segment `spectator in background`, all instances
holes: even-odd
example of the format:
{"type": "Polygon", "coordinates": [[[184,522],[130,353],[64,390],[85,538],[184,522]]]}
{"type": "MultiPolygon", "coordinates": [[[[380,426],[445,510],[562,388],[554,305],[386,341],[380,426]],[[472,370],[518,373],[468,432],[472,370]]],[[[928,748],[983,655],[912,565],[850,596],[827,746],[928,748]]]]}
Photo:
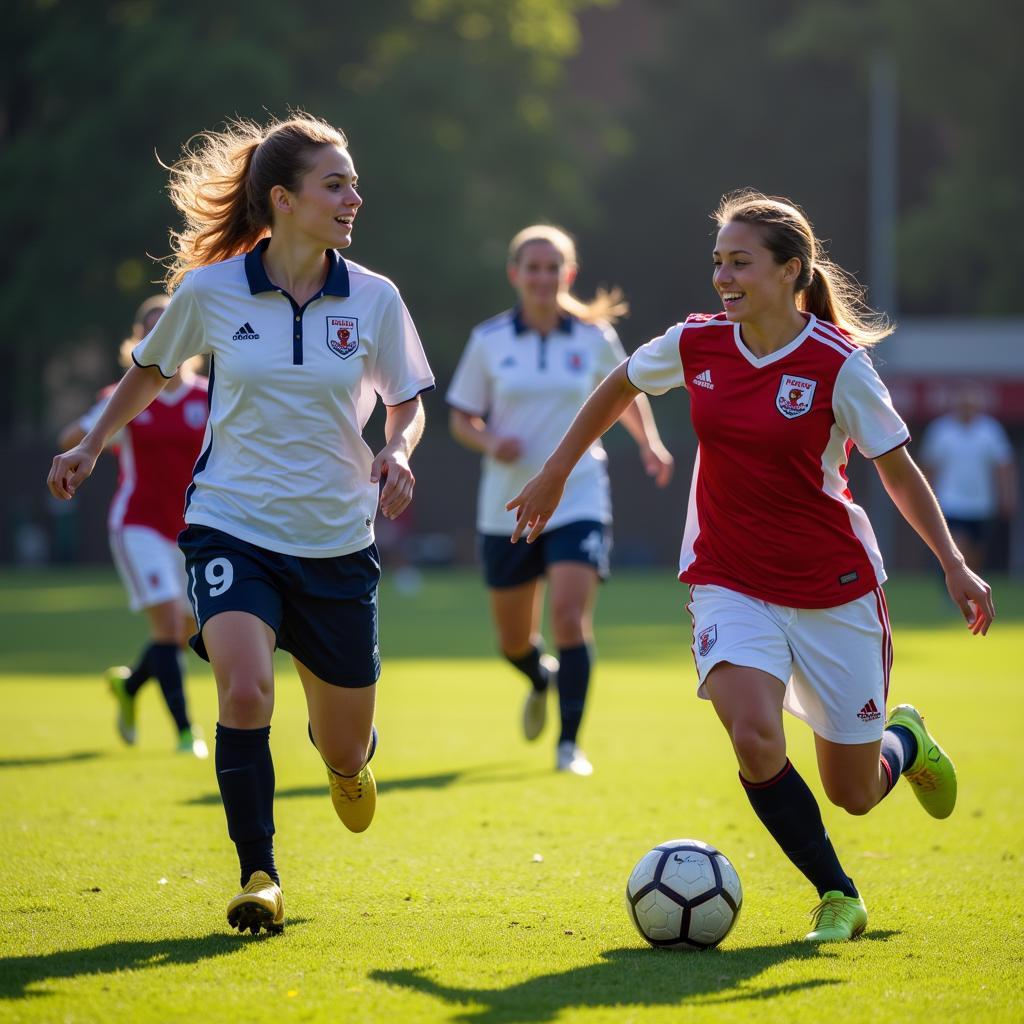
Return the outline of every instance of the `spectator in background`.
{"type": "MultiPolygon", "coordinates": [[[[118,458],[119,476],[108,517],[110,548],[133,612],[145,611],[151,636],[133,667],[117,666],[107,671],[107,682],[118,706],[117,730],[127,745],[136,743],[136,697],[143,684],[155,676],[178,733],[177,750],[206,759],[207,745],[188,717],[181,652],[195,625],[186,594],[185,560],[177,545],[177,536],[184,528],[185,495],[205,432],[208,411],[207,380],[196,373],[203,359],[185,360],[150,407],[139,414],[111,439],[108,446],[118,458]]],[[[153,328],[170,302],[166,294],[149,297],[136,312],[132,335],[121,344],[121,365],[132,366],[132,351],[153,328]]],[[[115,388],[113,384],[102,391],[95,407],[62,431],[58,441],[64,451],[78,444],[98,420],[115,388]]]]}
{"type": "Polygon", "coordinates": [[[1016,476],[1012,448],[1005,431],[998,421],[984,412],[986,404],[984,390],[977,382],[965,381],[954,394],[951,411],[932,422],[925,432],[922,447],[922,465],[934,489],[954,540],[970,566],[981,571],[985,566],[987,549],[996,519],[1013,520],[1016,500],[1016,476]]]}

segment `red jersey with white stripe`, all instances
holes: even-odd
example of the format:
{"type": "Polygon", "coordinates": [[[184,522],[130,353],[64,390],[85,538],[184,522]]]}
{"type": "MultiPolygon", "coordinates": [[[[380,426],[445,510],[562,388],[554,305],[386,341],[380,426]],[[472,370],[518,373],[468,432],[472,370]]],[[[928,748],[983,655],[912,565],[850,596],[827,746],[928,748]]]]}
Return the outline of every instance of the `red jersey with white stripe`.
{"type": "MultiPolygon", "coordinates": [[[[119,463],[118,485],[108,514],[108,526],[113,532],[126,525],[147,526],[173,541],[185,527],[183,516],[186,491],[192,480],[193,469],[202,446],[208,414],[207,378],[191,377],[174,391],[165,390],[116,436],[113,447],[119,463]]],[[[112,386],[101,393],[101,401],[80,422],[88,430],[95,421],[113,390],[112,386]]]]}
{"type": "Polygon", "coordinates": [[[759,358],[744,345],[739,327],[722,314],[695,314],[637,350],[628,362],[628,377],[637,388],[655,395],[683,385],[691,395],[691,419],[699,442],[680,560],[680,579],[686,583],[722,585],[771,603],[798,608],[836,607],[867,594],[886,579],[881,556],[866,513],[852,499],[845,472],[851,447],[872,459],[908,442],[909,433],[865,351],[834,325],[808,315],[805,328],[788,346],[759,358]]]}

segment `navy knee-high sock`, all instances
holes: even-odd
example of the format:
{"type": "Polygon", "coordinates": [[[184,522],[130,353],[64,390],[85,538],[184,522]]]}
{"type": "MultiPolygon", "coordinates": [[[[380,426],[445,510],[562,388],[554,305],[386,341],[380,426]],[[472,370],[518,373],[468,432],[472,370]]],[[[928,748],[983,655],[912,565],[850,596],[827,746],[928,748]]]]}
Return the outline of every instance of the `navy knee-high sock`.
{"type": "Polygon", "coordinates": [[[218,723],[216,729],[215,761],[218,781],[227,820],[229,836],[235,844],[238,855],[243,887],[255,870],[263,870],[279,884],[273,849],[274,822],[273,809],[275,778],[269,743],[270,726],[253,729],[234,729],[218,723]]]}
{"type": "Polygon", "coordinates": [[[168,643],[153,643],[150,648],[149,660],[153,673],[157,677],[165,702],[179,732],[191,727],[187,710],[180,650],[176,644],[168,643]]]}
{"type": "Polygon", "coordinates": [[[150,644],[143,649],[135,666],[125,683],[125,690],[130,696],[134,696],[141,688],[154,674],[151,664],[151,655],[154,644],[150,644]]]}
{"type": "Polygon", "coordinates": [[[585,644],[569,648],[559,648],[558,692],[561,720],[561,731],[559,742],[571,741],[575,742],[581,723],[591,674],[591,655],[589,647],[585,644]]]}
{"type": "Polygon", "coordinates": [[[883,734],[880,753],[880,763],[887,777],[887,784],[883,798],[892,790],[902,774],[914,761],[917,755],[917,741],[913,734],[905,727],[897,725],[886,728],[883,734]]]}
{"type": "Polygon", "coordinates": [[[546,690],[549,683],[549,674],[546,668],[542,665],[540,660],[543,653],[543,646],[532,646],[527,654],[519,658],[513,658],[506,656],[508,661],[517,669],[526,676],[535,691],[542,692],[546,690]]]}
{"type": "Polygon", "coordinates": [[[858,896],[856,886],[843,870],[823,824],[816,798],[788,759],[785,765],[776,776],[762,783],[752,783],[739,776],[754,811],[792,863],[804,874],[821,895],[828,891],[838,891],[848,896],[858,896]]]}

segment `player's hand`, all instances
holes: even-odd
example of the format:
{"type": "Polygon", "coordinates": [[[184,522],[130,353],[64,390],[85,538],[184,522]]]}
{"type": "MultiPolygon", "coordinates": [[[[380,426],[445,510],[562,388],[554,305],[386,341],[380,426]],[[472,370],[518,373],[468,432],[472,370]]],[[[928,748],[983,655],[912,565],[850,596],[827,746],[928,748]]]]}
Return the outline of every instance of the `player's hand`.
{"type": "Polygon", "coordinates": [[[412,501],[415,479],[408,462],[408,456],[402,451],[396,451],[386,447],[375,458],[372,465],[370,478],[372,483],[384,482],[379,501],[380,512],[386,517],[393,520],[402,514],[412,501]]]}
{"type": "Polygon", "coordinates": [[[946,572],[945,582],[950,596],[960,609],[973,635],[985,635],[995,616],[994,605],[990,586],[962,562],[946,572]]]}
{"type": "Polygon", "coordinates": [[[517,438],[509,437],[494,437],[488,448],[488,454],[498,462],[507,463],[515,462],[521,456],[523,448],[522,444],[517,438]]]}
{"type": "Polygon", "coordinates": [[[74,495],[81,484],[92,472],[100,453],[81,443],[53,459],[47,481],[48,488],[53,496],[63,500],[70,500],[74,495]]]}
{"type": "Polygon", "coordinates": [[[654,481],[657,487],[664,488],[671,480],[674,470],[674,459],[670,452],[658,441],[653,444],[643,444],[640,448],[639,453],[645,471],[654,481]]]}
{"type": "Polygon", "coordinates": [[[516,510],[516,524],[511,537],[511,542],[516,543],[528,531],[526,538],[528,543],[532,543],[540,535],[561,499],[565,483],[565,478],[554,472],[545,468],[528,482],[517,496],[507,503],[506,510],[516,510]]]}

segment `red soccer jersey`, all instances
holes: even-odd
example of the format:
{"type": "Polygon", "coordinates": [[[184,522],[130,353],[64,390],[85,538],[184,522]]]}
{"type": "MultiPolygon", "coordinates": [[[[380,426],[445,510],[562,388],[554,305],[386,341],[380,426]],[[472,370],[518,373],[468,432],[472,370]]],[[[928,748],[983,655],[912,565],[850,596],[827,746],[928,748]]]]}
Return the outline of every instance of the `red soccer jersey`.
{"type": "MultiPolygon", "coordinates": [[[[112,531],[128,524],[149,527],[173,541],[185,527],[183,516],[185,493],[192,479],[193,468],[201,448],[208,414],[207,379],[202,377],[193,377],[173,391],[165,390],[115,438],[114,448],[119,464],[119,481],[109,510],[108,525],[112,531]]],[[[101,402],[83,418],[82,424],[87,430],[95,421],[113,389],[112,385],[101,393],[101,402]]]]}
{"type": "Polygon", "coordinates": [[[680,579],[690,584],[718,584],[775,604],[799,608],[833,607],[861,597],[885,581],[885,573],[875,537],[864,511],[853,502],[844,470],[853,444],[868,458],[877,457],[907,442],[910,436],[864,350],[833,325],[809,316],[804,330],[787,346],[765,357],[757,357],[743,344],[739,326],[719,315],[696,314],[640,348],[629,360],[628,375],[635,386],[654,395],[684,385],[691,395],[691,419],[699,442],[680,560],[680,579]]]}

